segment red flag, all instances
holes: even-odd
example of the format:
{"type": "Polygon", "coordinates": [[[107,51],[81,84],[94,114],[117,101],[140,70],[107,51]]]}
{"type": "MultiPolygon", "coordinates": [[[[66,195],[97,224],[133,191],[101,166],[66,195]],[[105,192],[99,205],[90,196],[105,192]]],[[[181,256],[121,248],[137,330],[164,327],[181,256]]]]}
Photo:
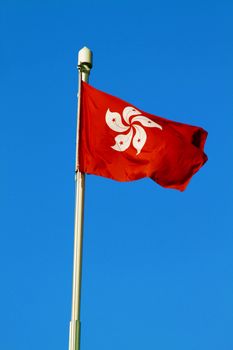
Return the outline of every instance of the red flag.
{"type": "Polygon", "coordinates": [[[164,187],[177,189],[183,191],[192,177],[208,159],[204,152],[204,145],[208,133],[202,128],[172,121],[153,115],[144,112],[125,101],[98,90],[82,81],[81,94],[81,110],[79,152],[79,170],[85,173],[97,175],[120,181],[130,181],[148,177],[164,187]]]}

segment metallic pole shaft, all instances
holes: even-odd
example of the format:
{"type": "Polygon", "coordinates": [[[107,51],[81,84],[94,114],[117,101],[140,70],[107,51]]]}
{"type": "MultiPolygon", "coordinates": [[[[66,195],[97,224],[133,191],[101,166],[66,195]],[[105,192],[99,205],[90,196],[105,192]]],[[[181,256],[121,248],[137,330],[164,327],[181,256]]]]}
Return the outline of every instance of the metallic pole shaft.
{"type": "Polygon", "coordinates": [[[75,211],[74,234],[74,247],[73,270],[73,280],[72,303],[72,311],[70,325],[69,346],[69,350],[80,350],[80,315],[81,293],[82,257],[83,226],[84,201],[85,181],[85,175],[78,170],[79,166],[78,154],[79,152],[79,129],[80,121],[81,99],[81,80],[88,82],[91,66],[92,68],[92,52],[87,48],[85,47],[79,51],[78,61],[79,77],[78,108],[77,109],[77,125],[76,148],[76,161],[75,184],[75,211]]]}

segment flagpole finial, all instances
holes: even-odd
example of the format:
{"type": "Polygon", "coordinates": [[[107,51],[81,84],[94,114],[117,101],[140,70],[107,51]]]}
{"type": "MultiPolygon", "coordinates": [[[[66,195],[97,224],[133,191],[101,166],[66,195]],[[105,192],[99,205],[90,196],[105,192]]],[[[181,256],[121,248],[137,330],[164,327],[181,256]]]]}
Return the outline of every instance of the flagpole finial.
{"type": "Polygon", "coordinates": [[[84,47],[79,51],[78,56],[78,67],[85,67],[89,69],[89,71],[92,67],[92,52],[89,48],[85,47],[84,47]]]}

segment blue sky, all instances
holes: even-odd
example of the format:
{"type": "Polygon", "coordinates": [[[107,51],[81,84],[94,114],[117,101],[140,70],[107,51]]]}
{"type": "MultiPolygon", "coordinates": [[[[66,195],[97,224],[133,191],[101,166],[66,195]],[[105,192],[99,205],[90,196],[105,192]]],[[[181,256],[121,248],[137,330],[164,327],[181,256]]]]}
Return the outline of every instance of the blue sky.
{"type": "Polygon", "coordinates": [[[125,184],[94,176],[88,176],[86,185],[82,307],[82,350],[100,349],[219,350],[233,350],[233,300],[232,214],[233,204],[233,143],[232,90],[233,72],[232,25],[233,5],[231,1],[127,1],[84,1],[58,0],[40,1],[10,0],[2,3],[0,15],[1,126],[0,130],[1,158],[1,234],[0,255],[1,277],[0,304],[0,348],[6,350],[22,349],[27,350],[68,349],[68,334],[71,308],[73,241],[74,185],[77,77],[76,63],[78,50],[85,45],[93,49],[94,63],[89,82],[97,88],[126,100],[141,109],[167,118],[204,127],[209,133],[206,149],[210,161],[194,176],[185,193],[164,189],[147,179],[125,184]]]}

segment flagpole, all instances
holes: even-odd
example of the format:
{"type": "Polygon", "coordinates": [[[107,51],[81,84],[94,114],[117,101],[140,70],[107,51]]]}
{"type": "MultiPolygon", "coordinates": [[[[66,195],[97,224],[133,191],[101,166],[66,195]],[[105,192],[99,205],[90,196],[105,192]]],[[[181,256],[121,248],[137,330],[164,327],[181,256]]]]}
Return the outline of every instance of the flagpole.
{"type": "Polygon", "coordinates": [[[79,81],[78,94],[77,123],[76,148],[76,158],[75,181],[75,208],[74,231],[74,246],[73,269],[73,279],[72,302],[72,308],[70,325],[69,344],[69,350],[80,350],[80,328],[81,324],[80,319],[81,290],[82,260],[83,223],[84,205],[85,179],[85,174],[79,171],[79,162],[78,158],[79,148],[80,110],[81,112],[81,81],[88,82],[90,71],[92,67],[92,52],[86,47],[85,47],[79,51],[78,58],[79,81]]]}

